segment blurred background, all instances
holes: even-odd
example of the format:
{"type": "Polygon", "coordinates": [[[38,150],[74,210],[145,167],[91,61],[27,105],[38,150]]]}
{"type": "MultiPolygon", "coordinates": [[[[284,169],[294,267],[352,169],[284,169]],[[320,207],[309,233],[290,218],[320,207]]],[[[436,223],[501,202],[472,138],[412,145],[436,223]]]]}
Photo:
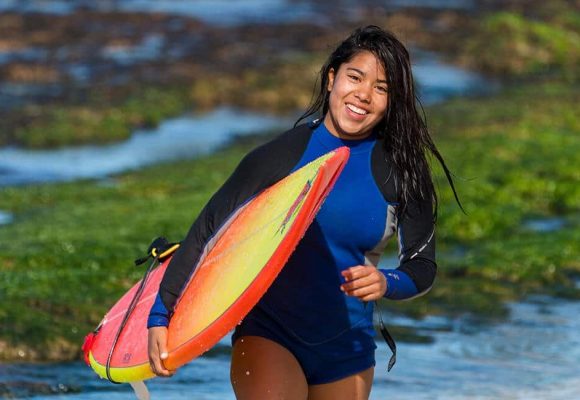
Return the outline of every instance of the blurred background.
{"type": "MultiPolygon", "coordinates": [[[[331,50],[356,27],[373,23],[394,32],[410,50],[414,75],[428,125],[455,178],[465,214],[458,208],[438,166],[433,163],[440,199],[438,218],[438,280],[429,295],[410,302],[381,302],[382,313],[400,346],[397,366],[386,374],[389,350],[378,337],[377,366],[372,398],[423,399],[571,399],[580,393],[577,362],[580,358],[580,128],[579,118],[580,0],[318,0],[0,0],[0,398],[133,399],[131,388],[102,382],[81,360],[80,344],[118,297],[144,273],[132,265],[157,235],[180,241],[201,208],[247,151],[291,126],[309,104],[320,67],[331,50]]],[[[153,396],[168,399],[234,399],[229,382],[229,337],[183,369],[173,379],[150,381],[153,396]]],[[[381,261],[385,267],[396,267],[395,242],[381,261]]]]}

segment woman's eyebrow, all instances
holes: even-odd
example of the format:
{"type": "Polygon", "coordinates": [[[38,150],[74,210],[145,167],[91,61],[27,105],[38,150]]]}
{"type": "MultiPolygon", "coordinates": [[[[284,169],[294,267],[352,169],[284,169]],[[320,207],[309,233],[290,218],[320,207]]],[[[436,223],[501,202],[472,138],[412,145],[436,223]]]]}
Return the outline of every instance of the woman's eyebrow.
{"type": "MultiPolygon", "coordinates": [[[[366,76],[366,73],[359,69],[354,67],[347,67],[347,70],[351,70],[356,72],[363,76],[366,76]]],[[[387,84],[387,81],[385,80],[378,79],[377,81],[378,83],[382,83],[387,84]]]]}

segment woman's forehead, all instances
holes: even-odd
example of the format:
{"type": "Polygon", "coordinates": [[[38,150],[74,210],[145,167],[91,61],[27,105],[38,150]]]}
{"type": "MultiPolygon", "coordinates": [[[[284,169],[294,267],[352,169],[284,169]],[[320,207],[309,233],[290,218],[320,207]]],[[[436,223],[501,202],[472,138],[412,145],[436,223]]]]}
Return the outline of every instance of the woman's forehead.
{"type": "Polygon", "coordinates": [[[365,75],[373,75],[379,80],[386,80],[386,72],[382,62],[377,57],[374,53],[366,50],[363,50],[356,53],[348,60],[343,63],[338,69],[351,70],[356,70],[365,75]]]}

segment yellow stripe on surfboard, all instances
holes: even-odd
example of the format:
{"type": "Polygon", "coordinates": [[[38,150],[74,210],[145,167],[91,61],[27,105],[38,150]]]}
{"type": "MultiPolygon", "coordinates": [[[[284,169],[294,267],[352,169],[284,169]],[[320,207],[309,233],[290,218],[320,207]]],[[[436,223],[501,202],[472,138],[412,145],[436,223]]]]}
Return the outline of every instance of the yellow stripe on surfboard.
{"type": "MultiPolygon", "coordinates": [[[[147,362],[139,365],[125,368],[110,368],[109,370],[111,378],[116,382],[134,382],[149,379],[155,376],[147,362]]],[[[99,363],[95,360],[91,351],[89,354],[89,362],[94,371],[102,378],[107,379],[106,366],[99,363]]]]}

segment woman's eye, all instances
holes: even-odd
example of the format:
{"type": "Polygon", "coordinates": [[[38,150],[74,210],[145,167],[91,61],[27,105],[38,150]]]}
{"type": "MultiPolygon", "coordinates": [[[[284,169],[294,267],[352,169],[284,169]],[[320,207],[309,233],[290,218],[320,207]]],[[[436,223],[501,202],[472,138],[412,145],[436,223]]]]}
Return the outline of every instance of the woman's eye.
{"type": "Polygon", "coordinates": [[[378,86],[376,87],[379,92],[384,93],[388,93],[388,88],[385,86],[378,86]]]}
{"type": "Polygon", "coordinates": [[[359,77],[355,75],[348,75],[348,77],[352,80],[356,82],[359,82],[360,81],[360,77],[359,77]]]}

